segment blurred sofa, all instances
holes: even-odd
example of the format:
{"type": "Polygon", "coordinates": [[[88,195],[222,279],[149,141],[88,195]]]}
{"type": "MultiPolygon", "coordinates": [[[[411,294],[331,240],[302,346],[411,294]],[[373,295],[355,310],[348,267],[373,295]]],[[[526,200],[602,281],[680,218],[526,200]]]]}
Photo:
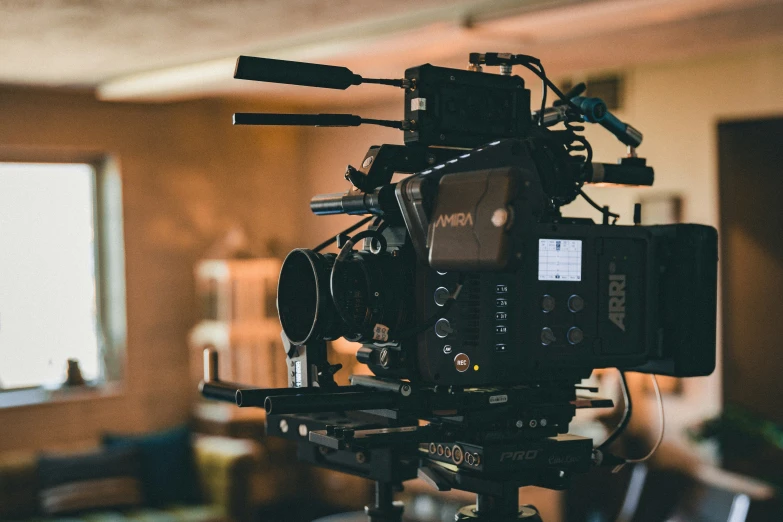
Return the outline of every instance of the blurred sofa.
{"type": "Polygon", "coordinates": [[[260,459],[259,448],[251,442],[221,437],[204,436],[193,439],[192,445],[194,465],[200,490],[199,502],[195,503],[150,507],[143,504],[129,509],[92,510],[47,517],[41,507],[41,488],[47,477],[41,476],[41,457],[34,453],[18,453],[0,454],[0,520],[58,520],[72,522],[121,522],[126,521],[157,522],[244,522],[252,517],[254,508],[253,477],[258,471],[260,459]]]}

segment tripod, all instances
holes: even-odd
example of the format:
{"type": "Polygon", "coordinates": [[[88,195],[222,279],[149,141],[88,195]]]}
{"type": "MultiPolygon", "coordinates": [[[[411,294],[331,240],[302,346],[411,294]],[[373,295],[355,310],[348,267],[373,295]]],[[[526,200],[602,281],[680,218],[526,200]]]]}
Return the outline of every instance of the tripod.
{"type": "MultiPolygon", "coordinates": [[[[466,506],[460,509],[455,517],[455,522],[543,522],[537,509],[532,505],[518,506],[518,488],[507,487],[501,496],[478,494],[476,504],[466,506]]],[[[365,513],[351,513],[336,515],[320,519],[315,522],[402,522],[403,508],[402,503],[393,501],[393,487],[390,483],[376,482],[375,487],[375,505],[365,507],[365,513]]]]}

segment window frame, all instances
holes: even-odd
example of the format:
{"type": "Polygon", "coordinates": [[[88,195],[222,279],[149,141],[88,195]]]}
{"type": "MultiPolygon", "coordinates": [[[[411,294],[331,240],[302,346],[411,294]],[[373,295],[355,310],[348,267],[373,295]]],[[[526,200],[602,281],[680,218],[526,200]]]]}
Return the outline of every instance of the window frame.
{"type": "Polygon", "coordinates": [[[93,151],[12,148],[0,147],[0,163],[86,164],[92,167],[94,174],[92,199],[93,203],[96,312],[100,373],[94,384],[85,387],[71,388],[66,387],[50,388],[41,385],[0,391],[0,409],[73,400],[88,400],[121,394],[126,360],[127,331],[125,254],[122,187],[122,181],[118,162],[111,155],[93,151]]]}

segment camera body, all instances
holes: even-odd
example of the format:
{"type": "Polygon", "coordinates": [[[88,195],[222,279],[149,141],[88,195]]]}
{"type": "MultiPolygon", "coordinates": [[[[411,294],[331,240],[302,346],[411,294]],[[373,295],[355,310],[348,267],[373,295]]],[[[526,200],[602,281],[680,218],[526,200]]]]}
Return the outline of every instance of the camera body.
{"type": "MultiPolygon", "coordinates": [[[[343,213],[375,216],[367,231],[337,237],[339,255],[297,248],[284,260],[278,288],[278,311],[286,340],[298,347],[343,337],[363,344],[356,357],[378,376],[409,380],[414,383],[467,387],[579,382],[597,368],[615,368],[684,377],[711,374],[715,364],[717,261],[717,232],[703,225],[621,226],[608,223],[612,213],[592,202],[581,190],[585,183],[652,185],[654,173],[632,149],[642,141],[641,133],[612,115],[600,99],[563,95],[556,106],[533,115],[524,81],[519,76],[485,74],[479,65],[532,64],[529,56],[490,53],[471,55],[472,71],[424,65],[409,69],[398,85],[405,88],[404,146],[372,146],[358,170],[349,166],[345,176],[354,186],[346,193],[314,196],[310,208],[317,214],[343,213]],[[599,123],[629,146],[630,154],[615,165],[592,163],[591,145],[578,133],[582,122],[599,123]],[[602,223],[564,217],[560,209],[581,195],[603,213],[602,223]],[[394,173],[411,174],[394,184],[394,173]]],[[[345,69],[274,61],[251,59],[275,81],[300,84],[313,67],[337,89],[365,80],[345,69]]],[[[346,124],[354,115],[313,115],[312,123],[346,124]]]]}
{"type": "MultiPolygon", "coordinates": [[[[340,255],[307,254],[322,258],[321,269],[304,265],[294,270],[291,257],[283,264],[278,301],[283,329],[294,344],[304,344],[311,338],[294,331],[293,324],[311,326],[308,333],[327,340],[342,336],[364,343],[357,356],[378,376],[409,379],[413,382],[461,387],[580,382],[595,369],[609,367],[682,377],[707,375],[714,370],[717,267],[717,234],[714,228],[702,225],[626,226],[593,223],[590,219],[569,219],[552,212],[552,196],[568,199],[569,184],[551,182],[555,168],[566,171],[570,165],[564,155],[537,154],[548,142],[533,138],[499,140],[469,152],[464,152],[398,182],[383,218],[392,225],[375,228],[359,253],[343,246],[340,255]],[[311,292],[293,289],[291,281],[310,271],[314,274],[311,288],[319,287],[322,307],[311,322],[299,308],[303,303],[318,301],[311,292]],[[383,236],[384,247],[381,253],[377,235],[383,236]]],[[[305,251],[296,250],[292,259],[300,259],[305,251]]]]}
{"type": "MultiPolygon", "coordinates": [[[[545,203],[548,199],[528,143],[508,139],[423,174],[438,177],[420,197],[431,204],[430,220],[419,221],[405,192],[420,181],[414,176],[397,183],[397,195],[407,227],[389,227],[385,233],[399,263],[407,265],[415,293],[406,302],[415,309],[413,320],[420,323],[437,316],[434,325],[399,343],[366,343],[361,357],[377,375],[401,377],[433,384],[465,386],[527,384],[549,382],[577,382],[597,368],[609,367],[682,377],[708,375],[714,370],[717,267],[717,233],[713,227],[687,224],[659,226],[625,226],[596,224],[589,220],[547,217],[545,203]],[[462,289],[450,308],[445,310],[448,298],[459,285],[462,289]],[[426,229],[427,240],[419,253],[414,245],[426,229]],[[471,170],[478,165],[489,165],[489,169],[471,170]]],[[[376,291],[383,292],[393,285],[377,284],[376,291]]],[[[372,244],[368,239],[364,255],[371,255],[372,244]]]]}
{"type": "MultiPolygon", "coordinates": [[[[520,261],[513,270],[468,273],[458,299],[435,325],[421,334],[417,342],[417,372],[425,382],[457,386],[511,385],[586,379],[594,369],[609,367],[682,377],[708,375],[714,370],[715,324],[716,235],[713,228],[696,225],[677,225],[644,227],[549,223],[537,225],[519,237],[520,261]]],[[[456,286],[460,276],[453,271],[423,270],[418,298],[424,318],[435,314],[444,301],[438,299],[456,286]]]]}

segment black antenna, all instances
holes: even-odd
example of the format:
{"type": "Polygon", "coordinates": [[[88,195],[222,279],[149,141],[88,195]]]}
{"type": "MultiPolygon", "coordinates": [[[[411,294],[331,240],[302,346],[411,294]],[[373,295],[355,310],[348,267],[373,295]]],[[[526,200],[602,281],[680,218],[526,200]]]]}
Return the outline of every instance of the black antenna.
{"type": "Polygon", "coordinates": [[[244,56],[240,56],[237,61],[235,70],[234,78],[256,81],[345,90],[352,85],[358,85],[364,83],[372,83],[388,85],[404,88],[408,87],[410,80],[398,79],[384,79],[364,78],[343,67],[273,59],[244,56]]]}
{"type": "Polygon", "coordinates": [[[346,114],[295,114],[273,113],[235,113],[233,117],[233,125],[268,125],[273,126],[282,125],[333,127],[353,127],[365,124],[372,124],[404,130],[411,130],[411,122],[390,120],[366,119],[356,115],[346,114]]]}

